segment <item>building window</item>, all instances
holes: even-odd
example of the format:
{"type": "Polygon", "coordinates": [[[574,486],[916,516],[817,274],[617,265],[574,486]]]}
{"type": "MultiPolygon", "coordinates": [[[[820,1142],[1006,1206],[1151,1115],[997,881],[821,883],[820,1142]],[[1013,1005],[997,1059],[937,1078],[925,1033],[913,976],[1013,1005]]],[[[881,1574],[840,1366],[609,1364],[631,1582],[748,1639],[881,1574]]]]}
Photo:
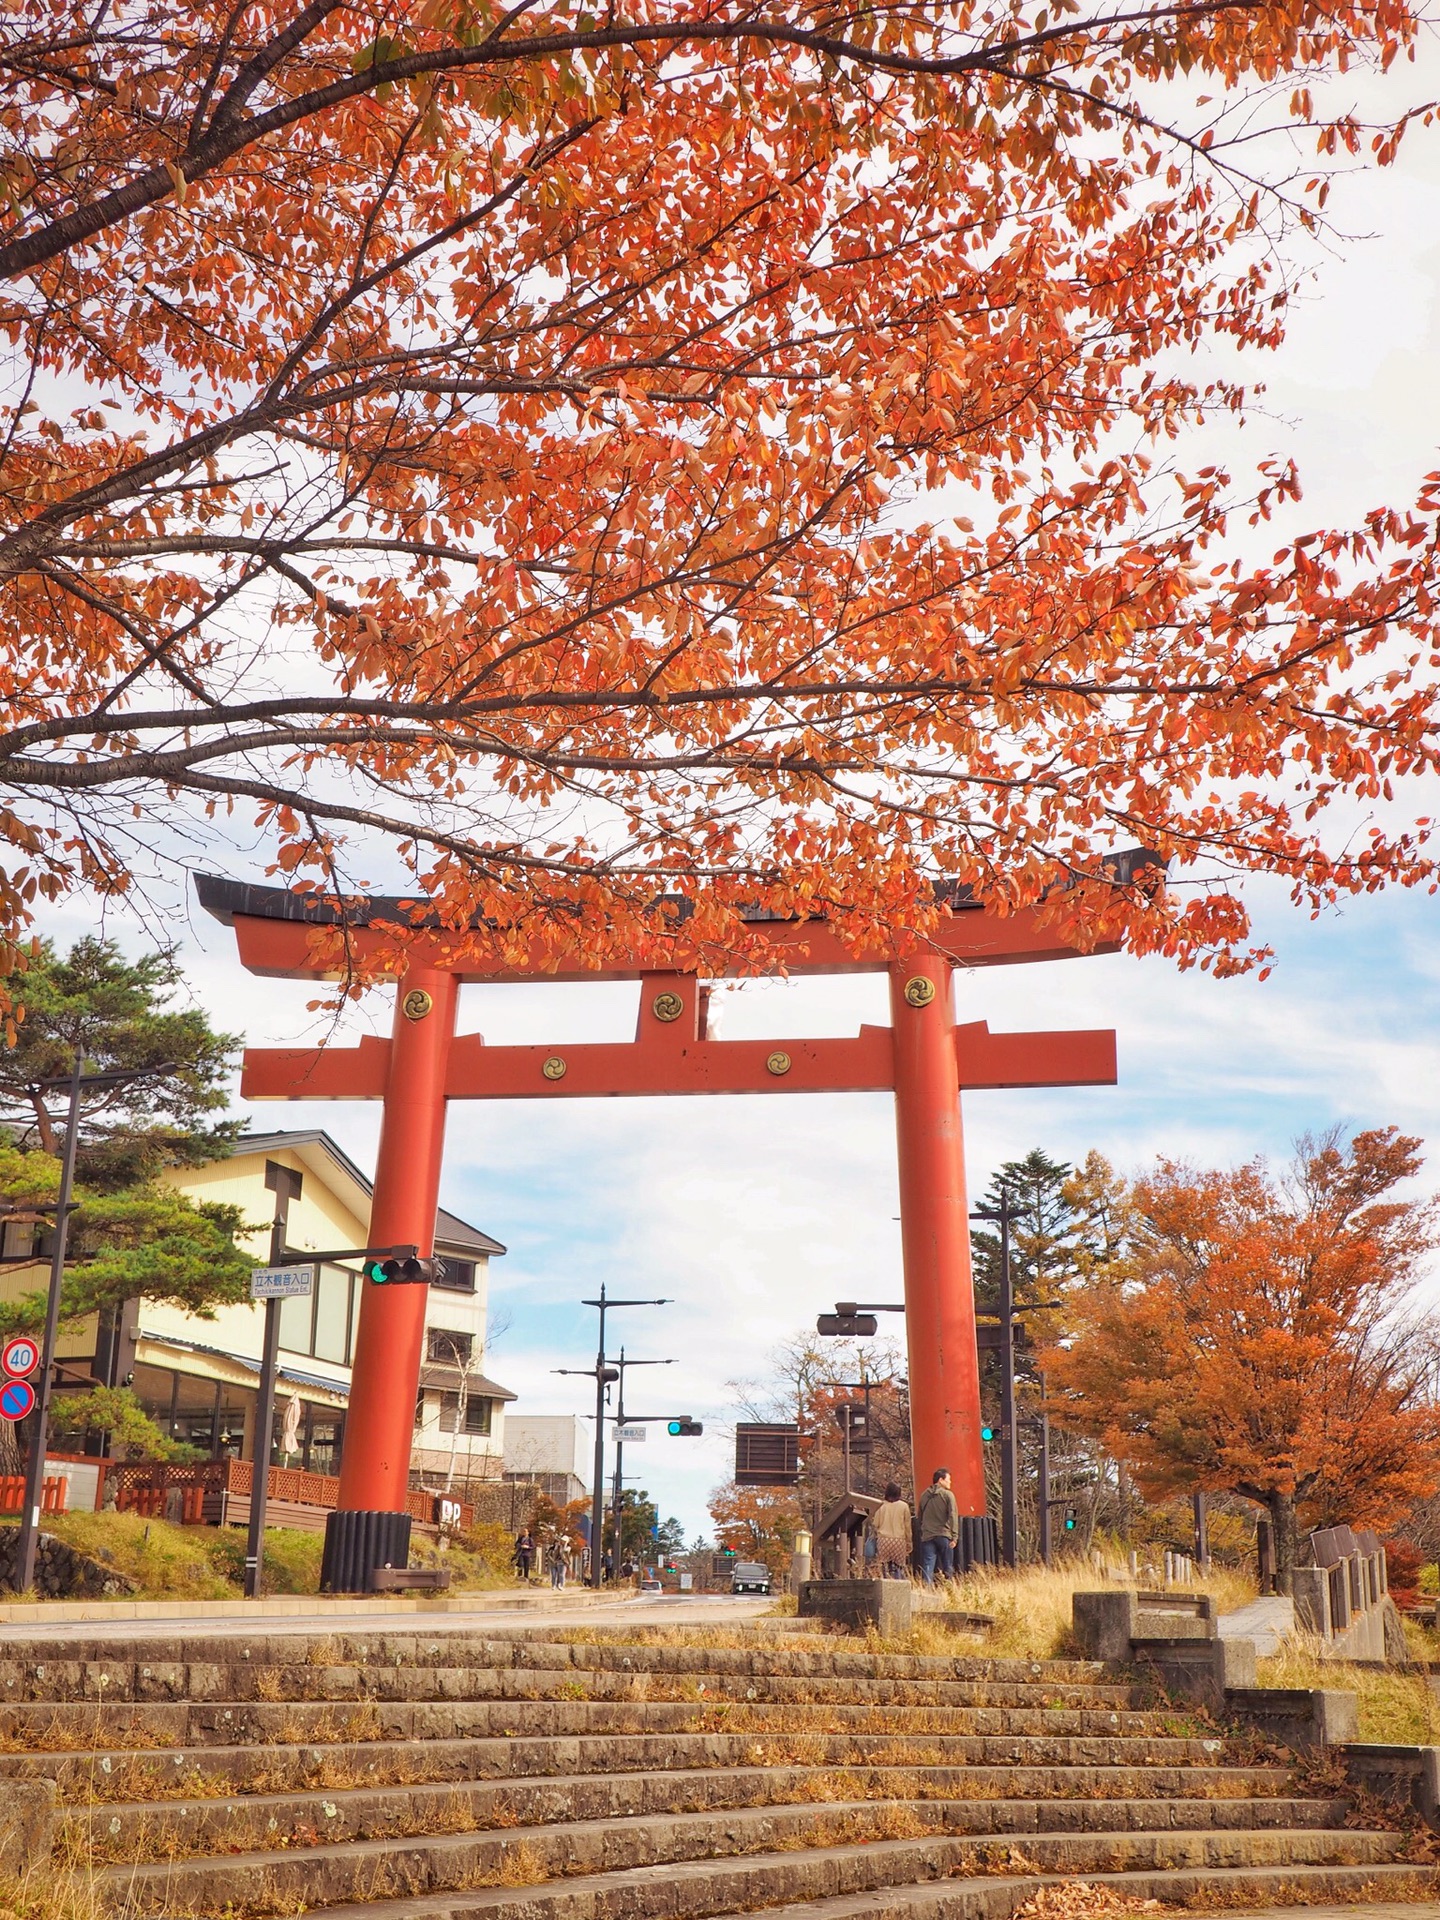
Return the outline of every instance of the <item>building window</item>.
{"type": "MultiPolygon", "coordinates": [[[[459,1429],[469,1436],[489,1436],[492,1429],[492,1403],[490,1399],[478,1396],[469,1396],[466,1402],[463,1427],[459,1429]]],[[[457,1432],[460,1394],[447,1392],[441,1395],[439,1426],[442,1432],[452,1434],[457,1432]]]]}
{"type": "Polygon", "coordinates": [[[462,1260],[450,1255],[441,1255],[445,1270],[444,1275],[433,1283],[436,1288],[473,1294],[476,1289],[476,1279],[477,1267],[474,1261],[462,1260]]]}
{"type": "Polygon", "coordinates": [[[472,1333],[434,1327],[427,1329],[427,1359],[433,1363],[464,1367],[470,1363],[473,1353],[474,1337],[472,1333]]]}
{"type": "Polygon", "coordinates": [[[310,1296],[288,1298],[281,1302],[279,1344],[283,1350],[345,1365],[352,1359],[354,1331],[362,1287],[359,1276],[344,1268],[327,1264],[320,1266],[318,1282],[310,1296]]]}
{"type": "MultiPolygon", "coordinates": [[[[36,1256],[40,1238],[40,1229],[36,1223],[23,1221],[5,1221],[0,1227],[0,1257],[7,1261],[28,1261],[36,1256]]],[[[473,1263],[470,1267],[471,1278],[470,1288],[473,1292],[473,1263]]]]}

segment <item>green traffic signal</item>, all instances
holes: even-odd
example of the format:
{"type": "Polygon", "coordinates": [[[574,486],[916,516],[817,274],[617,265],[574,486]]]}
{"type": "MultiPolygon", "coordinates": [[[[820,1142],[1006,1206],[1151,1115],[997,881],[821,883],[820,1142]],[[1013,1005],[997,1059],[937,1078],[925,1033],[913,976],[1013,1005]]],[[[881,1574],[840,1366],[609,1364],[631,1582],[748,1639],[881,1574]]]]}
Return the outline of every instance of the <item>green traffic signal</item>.
{"type": "Polygon", "coordinates": [[[992,1442],[995,1437],[995,1429],[989,1425],[983,1425],[980,1431],[980,1436],[983,1442],[987,1443],[992,1442]]]}
{"type": "Polygon", "coordinates": [[[694,1437],[703,1434],[703,1424],[687,1417],[672,1420],[667,1423],[667,1431],[672,1436],[694,1437]]]}
{"type": "Polygon", "coordinates": [[[446,1270],[444,1262],[436,1258],[419,1258],[411,1256],[404,1258],[372,1259],[365,1264],[365,1275],[374,1285],[433,1284],[443,1279],[446,1270]]]}

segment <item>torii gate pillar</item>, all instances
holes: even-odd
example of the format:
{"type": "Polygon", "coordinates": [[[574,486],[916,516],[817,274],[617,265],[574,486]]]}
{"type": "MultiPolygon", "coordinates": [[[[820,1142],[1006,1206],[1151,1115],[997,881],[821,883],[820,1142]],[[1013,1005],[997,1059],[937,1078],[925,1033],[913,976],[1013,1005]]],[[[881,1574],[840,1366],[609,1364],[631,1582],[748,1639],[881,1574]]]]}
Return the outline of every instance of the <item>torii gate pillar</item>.
{"type": "MultiPolygon", "coordinates": [[[[371,1246],[414,1243],[422,1256],[432,1255],[446,1119],[446,1084],[459,990],[455,972],[412,966],[397,985],[369,1234],[371,1246]]],[[[396,1391],[396,1383],[419,1379],[428,1289],[422,1286],[365,1287],[353,1360],[350,1401],[364,1416],[347,1422],[340,1472],[339,1507],[343,1510],[395,1512],[405,1507],[414,1422],[414,1395],[396,1391]]]]}
{"type": "Polygon", "coordinates": [[[961,1516],[986,1514],[977,1348],[952,989],[952,968],[943,956],[929,953],[890,966],[889,981],[894,1043],[894,1075],[915,1496],[917,1503],[936,1468],[948,1467],[961,1516]]]}

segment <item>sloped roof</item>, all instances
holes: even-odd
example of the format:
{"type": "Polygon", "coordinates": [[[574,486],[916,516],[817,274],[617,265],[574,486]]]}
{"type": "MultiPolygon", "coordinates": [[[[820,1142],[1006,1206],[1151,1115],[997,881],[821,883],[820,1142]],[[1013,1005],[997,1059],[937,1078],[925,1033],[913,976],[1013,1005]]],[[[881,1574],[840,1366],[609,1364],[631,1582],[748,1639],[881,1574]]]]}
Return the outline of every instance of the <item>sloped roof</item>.
{"type": "MultiPolygon", "coordinates": [[[[235,1142],[234,1153],[270,1153],[308,1148],[321,1150],[368,1197],[373,1197],[373,1182],[323,1129],[244,1133],[235,1142]]],[[[502,1243],[442,1207],[437,1209],[435,1237],[437,1251],[480,1256],[504,1255],[507,1250],[502,1243]]]]}

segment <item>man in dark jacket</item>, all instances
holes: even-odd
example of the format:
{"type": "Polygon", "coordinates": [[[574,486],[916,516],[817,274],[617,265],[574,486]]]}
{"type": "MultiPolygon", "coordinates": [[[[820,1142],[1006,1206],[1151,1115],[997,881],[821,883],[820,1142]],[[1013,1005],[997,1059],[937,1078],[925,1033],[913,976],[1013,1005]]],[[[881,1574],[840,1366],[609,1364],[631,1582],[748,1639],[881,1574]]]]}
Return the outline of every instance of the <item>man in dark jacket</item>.
{"type": "Polygon", "coordinates": [[[920,1550],[919,1571],[925,1584],[933,1584],[937,1571],[946,1578],[953,1577],[955,1570],[955,1548],[959,1533],[958,1507],[951,1486],[949,1469],[937,1468],[919,1506],[920,1550]]]}

